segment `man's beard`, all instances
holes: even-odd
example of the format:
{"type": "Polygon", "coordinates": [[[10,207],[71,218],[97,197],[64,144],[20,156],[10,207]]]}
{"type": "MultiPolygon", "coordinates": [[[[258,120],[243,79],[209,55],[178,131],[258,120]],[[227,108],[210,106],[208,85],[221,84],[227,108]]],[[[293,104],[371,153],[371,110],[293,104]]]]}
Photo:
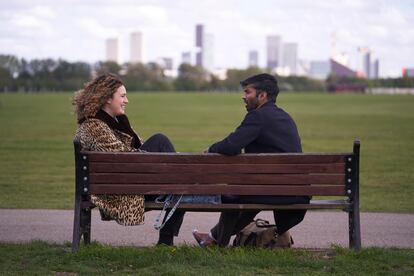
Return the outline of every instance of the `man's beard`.
{"type": "Polygon", "coordinates": [[[254,110],[258,107],[258,99],[256,96],[255,98],[249,99],[244,99],[245,104],[246,103],[245,107],[248,112],[254,110]]]}

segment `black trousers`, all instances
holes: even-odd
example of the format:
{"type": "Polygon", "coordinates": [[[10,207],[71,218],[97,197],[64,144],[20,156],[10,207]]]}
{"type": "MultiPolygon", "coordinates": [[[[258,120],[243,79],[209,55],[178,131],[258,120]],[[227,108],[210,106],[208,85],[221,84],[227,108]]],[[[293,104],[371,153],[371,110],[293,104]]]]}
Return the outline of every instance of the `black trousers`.
{"type": "MultiPolygon", "coordinates": [[[[139,149],[144,150],[150,152],[176,152],[174,147],[168,137],[162,134],[155,134],[148,139],[139,149]]],[[[160,231],[160,240],[162,236],[163,237],[172,242],[173,236],[178,236],[179,230],[183,221],[184,216],[185,212],[177,209],[171,217],[160,231]]],[[[158,195],[145,195],[145,201],[154,201],[158,195]]],[[[164,220],[167,216],[170,210],[167,210],[164,220]]]]}
{"type": "MultiPolygon", "coordinates": [[[[253,221],[255,217],[260,211],[253,210],[255,211],[229,211],[221,213],[219,221],[211,230],[211,234],[216,240],[219,246],[226,246],[230,243],[231,236],[236,234],[253,221]]],[[[251,203],[274,204],[308,203],[309,203],[309,197],[272,196],[223,196],[222,199],[223,203],[251,203]]],[[[274,218],[278,234],[282,234],[293,227],[298,224],[303,220],[307,210],[273,210],[274,218]]]]}

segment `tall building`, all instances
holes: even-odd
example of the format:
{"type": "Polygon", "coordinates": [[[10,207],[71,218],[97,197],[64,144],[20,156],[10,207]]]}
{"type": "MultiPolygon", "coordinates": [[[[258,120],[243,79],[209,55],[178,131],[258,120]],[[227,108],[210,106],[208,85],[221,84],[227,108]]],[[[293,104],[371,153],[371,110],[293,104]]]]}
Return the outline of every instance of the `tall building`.
{"type": "Polygon", "coordinates": [[[214,48],[214,37],[212,34],[206,33],[204,36],[203,58],[202,65],[203,63],[203,68],[211,72],[212,71],[214,70],[214,54],[213,50],[214,48]]]}
{"type": "Polygon", "coordinates": [[[214,45],[214,36],[205,32],[204,29],[204,25],[198,24],[196,27],[196,37],[195,46],[197,47],[196,60],[196,65],[201,67],[209,71],[212,71],[214,66],[214,55],[213,51],[214,45]]]}
{"type": "Polygon", "coordinates": [[[377,58],[372,64],[371,62],[370,77],[372,79],[378,79],[379,77],[379,61],[377,58]]]}
{"type": "Polygon", "coordinates": [[[118,54],[119,56],[118,49],[118,39],[116,38],[108,38],[110,39],[106,39],[106,61],[110,61],[118,63],[118,54]]]}
{"type": "Polygon", "coordinates": [[[133,63],[138,63],[143,62],[142,51],[143,40],[142,33],[140,32],[132,32],[130,36],[130,62],[133,63]]]}
{"type": "Polygon", "coordinates": [[[282,67],[283,67],[290,73],[287,75],[296,75],[297,73],[297,65],[298,47],[297,43],[283,43],[282,46],[282,67]]]}
{"type": "Polygon", "coordinates": [[[191,56],[191,52],[183,52],[181,56],[181,63],[191,64],[192,63],[191,56]]]}
{"type": "Polygon", "coordinates": [[[363,71],[367,79],[371,77],[371,71],[370,73],[371,65],[371,54],[369,50],[367,50],[363,55],[363,71]]]}
{"type": "Polygon", "coordinates": [[[267,68],[272,69],[279,67],[281,65],[280,61],[281,49],[281,37],[276,35],[272,35],[267,37],[267,68]]]}
{"type": "Polygon", "coordinates": [[[200,24],[196,25],[196,42],[195,46],[197,47],[196,60],[196,65],[202,67],[203,46],[204,30],[204,26],[200,24]]]}
{"type": "Polygon", "coordinates": [[[251,67],[257,67],[259,66],[258,59],[258,51],[254,50],[250,50],[252,51],[249,51],[248,60],[248,66],[251,67]]]}

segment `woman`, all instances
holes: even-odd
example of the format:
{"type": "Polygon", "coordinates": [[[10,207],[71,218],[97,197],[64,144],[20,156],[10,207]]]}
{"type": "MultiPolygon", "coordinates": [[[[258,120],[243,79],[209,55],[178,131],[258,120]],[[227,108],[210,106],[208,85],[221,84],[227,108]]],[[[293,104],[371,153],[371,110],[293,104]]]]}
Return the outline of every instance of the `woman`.
{"type": "MultiPolygon", "coordinates": [[[[74,138],[80,141],[82,149],[91,151],[132,152],[137,151],[166,152],[175,152],[174,147],[168,138],[161,134],[154,135],[145,142],[134,132],[125,113],[125,108],[128,103],[126,89],[122,81],[116,75],[107,73],[97,77],[85,85],[84,89],[76,92],[74,99],[78,124],[78,128],[74,138]]],[[[91,195],[91,200],[99,209],[103,220],[113,219],[118,223],[122,225],[138,225],[144,223],[144,196],[140,195],[91,195]]],[[[162,244],[173,245],[173,235],[177,236],[184,216],[184,212],[176,212],[160,231],[158,244],[162,244]]],[[[153,199],[153,197],[149,197],[146,199],[153,199]]]]}

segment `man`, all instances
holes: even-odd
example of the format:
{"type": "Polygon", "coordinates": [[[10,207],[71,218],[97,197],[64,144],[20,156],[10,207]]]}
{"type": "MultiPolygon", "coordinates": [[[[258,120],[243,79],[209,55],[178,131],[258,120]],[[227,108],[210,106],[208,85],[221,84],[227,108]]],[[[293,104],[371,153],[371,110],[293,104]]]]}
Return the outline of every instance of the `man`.
{"type": "MultiPolygon", "coordinates": [[[[236,155],[241,153],[244,148],[244,153],[270,153],[293,152],[302,152],[300,139],[296,125],[290,115],[275,105],[277,96],[279,92],[277,81],[271,74],[260,74],[250,77],[240,83],[245,93],[242,98],[246,105],[247,114],[238,128],[223,140],[210,146],[208,152],[230,155],[236,155]]],[[[230,212],[222,212],[218,224],[211,229],[210,233],[201,233],[194,229],[193,234],[198,243],[203,247],[215,244],[222,246],[227,246],[232,235],[236,234],[251,222],[259,211],[232,211],[230,212]]],[[[277,227],[278,243],[279,247],[291,247],[291,239],[288,230],[302,221],[307,210],[274,210],[275,223],[277,227]]],[[[251,195],[247,196],[222,196],[223,203],[252,203],[275,204],[308,203],[310,197],[296,196],[276,196],[251,195]]]]}

